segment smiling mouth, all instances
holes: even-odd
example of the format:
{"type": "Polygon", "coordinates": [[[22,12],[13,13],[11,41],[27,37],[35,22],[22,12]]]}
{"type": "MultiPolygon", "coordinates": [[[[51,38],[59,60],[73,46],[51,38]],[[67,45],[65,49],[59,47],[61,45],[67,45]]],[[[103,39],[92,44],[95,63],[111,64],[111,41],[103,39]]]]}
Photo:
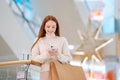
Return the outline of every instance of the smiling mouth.
{"type": "Polygon", "coordinates": [[[53,33],[53,31],[48,31],[49,33],[53,33]]]}

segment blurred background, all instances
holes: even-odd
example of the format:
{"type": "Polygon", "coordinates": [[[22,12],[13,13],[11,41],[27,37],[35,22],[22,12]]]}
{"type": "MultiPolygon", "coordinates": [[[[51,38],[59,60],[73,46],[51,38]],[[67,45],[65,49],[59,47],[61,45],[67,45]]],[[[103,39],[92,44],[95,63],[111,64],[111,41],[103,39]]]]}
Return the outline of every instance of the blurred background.
{"type": "MultiPolygon", "coordinates": [[[[31,58],[31,54],[30,49],[33,42],[38,33],[41,23],[44,17],[48,15],[54,15],[58,20],[60,24],[61,32],[61,36],[62,36],[66,37],[69,43],[69,48],[73,56],[73,60],[71,64],[79,66],[82,66],[86,76],[87,80],[120,80],[119,73],[120,75],[120,20],[120,5],[119,7],[120,0],[0,0],[0,54],[0,62],[12,61],[21,60],[28,60],[31,58]],[[108,43],[100,49],[98,54],[103,62],[102,64],[101,60],[100,62],[98,57],[92,58],[90,58],[90,60],[85,61],[88,56],[83,56],[85,55],[81,53],[86,51],[88,55],[91,48],[93,51],[97,48],[92,45],[98,46],[97,45],[100,41],[98,40],[103,40],[110,41],[108,40],[112,39],[112,41],[108,43]],[[84,51],[76,51],[81,45],[85,46],[84,51]],[[97,39],[90,35],[96,35],[97,33],[98,32],[99,33],[97,39]],[[86,38],[88,39],[83,40],[80,38],[85,36],[90,36],[86,38]],[[99,23],[101,23],[102,21],[101,29],[98,31],[96,31],[100,28],[99,23]],[[86,45],[86,40],[88,40],[87,43],[86,45]],[[82,60],[86,62],[83,63],[82,60]],[[81,37],[80,35],[81,32],[81,37]]],[[[40,68],[32,65],[12,65],[8,66],[0,66],[0,80],[39,80],[40,74],[39,75],[40,68]],[[28,69],[26,75],[26,68],[28,69]]],[[[97,53],[92,53],[91,56],[96,54],[97,53]]],[[[103,41],[99,46],[104,44],[103,41]]]]}

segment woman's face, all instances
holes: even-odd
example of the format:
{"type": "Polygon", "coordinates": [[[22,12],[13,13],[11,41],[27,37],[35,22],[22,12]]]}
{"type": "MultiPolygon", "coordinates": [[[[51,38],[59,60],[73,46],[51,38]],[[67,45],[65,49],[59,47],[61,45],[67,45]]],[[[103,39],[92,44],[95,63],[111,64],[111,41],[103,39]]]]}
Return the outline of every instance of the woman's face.
{"type": "Polygon", "coordinates": [[[45,28],[46,34],[50,35],[54,33],[55,33],[56,29],[56,23],[54,21],[50,20],[47,22],[46,21],[45,28]]]}

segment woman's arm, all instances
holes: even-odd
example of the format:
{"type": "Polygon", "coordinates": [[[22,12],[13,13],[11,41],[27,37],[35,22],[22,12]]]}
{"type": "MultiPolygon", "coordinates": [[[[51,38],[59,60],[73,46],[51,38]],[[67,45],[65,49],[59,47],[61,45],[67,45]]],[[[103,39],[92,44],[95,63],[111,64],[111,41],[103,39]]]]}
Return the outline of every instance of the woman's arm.
{"type": "Polygon", "coordinates": [[[68,47],[68,43],[66,39],[67,38],[63,38],[63,40],[62,53],[60,55],[59,53],[57,57],[58,59],[61,63],[68,63],[72,60],[72,56],[71,55],[68,47]]]}
{"type": "Polygon", "coordinates": [[[37,61],[41,63],[44,63],[45,61],[45,55],[44,55],[40,53],[40,51],[39,47],[40,49],[39,44],[39,40],[34,46],[32,49],[32,55],[31,59],[35,61],[37,61]]]}

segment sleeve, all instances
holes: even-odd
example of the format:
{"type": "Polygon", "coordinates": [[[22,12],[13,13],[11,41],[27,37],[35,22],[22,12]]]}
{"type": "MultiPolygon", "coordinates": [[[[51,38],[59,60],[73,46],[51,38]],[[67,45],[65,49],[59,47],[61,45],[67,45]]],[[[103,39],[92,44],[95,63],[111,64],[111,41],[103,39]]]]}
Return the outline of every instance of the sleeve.
{"type": "Polygon", "coordinates": [[[62,49],[62,53],[58,54],[58,57],[57,55],[58,60],[62,63],[68,63],[72,60],[72,56],[71,55],[68,47],[68,43],[66,39],[67,38],[63,38],[63,44],[62,49]]]}
{"type": "Polygon", "coordinates": [[[32,49],[31,61],[32,60],[37,61],[41,63],[44,63],[45,61],[45,56],[40,53],[39,44],[38,42],[37,42],[32,49]]]}

